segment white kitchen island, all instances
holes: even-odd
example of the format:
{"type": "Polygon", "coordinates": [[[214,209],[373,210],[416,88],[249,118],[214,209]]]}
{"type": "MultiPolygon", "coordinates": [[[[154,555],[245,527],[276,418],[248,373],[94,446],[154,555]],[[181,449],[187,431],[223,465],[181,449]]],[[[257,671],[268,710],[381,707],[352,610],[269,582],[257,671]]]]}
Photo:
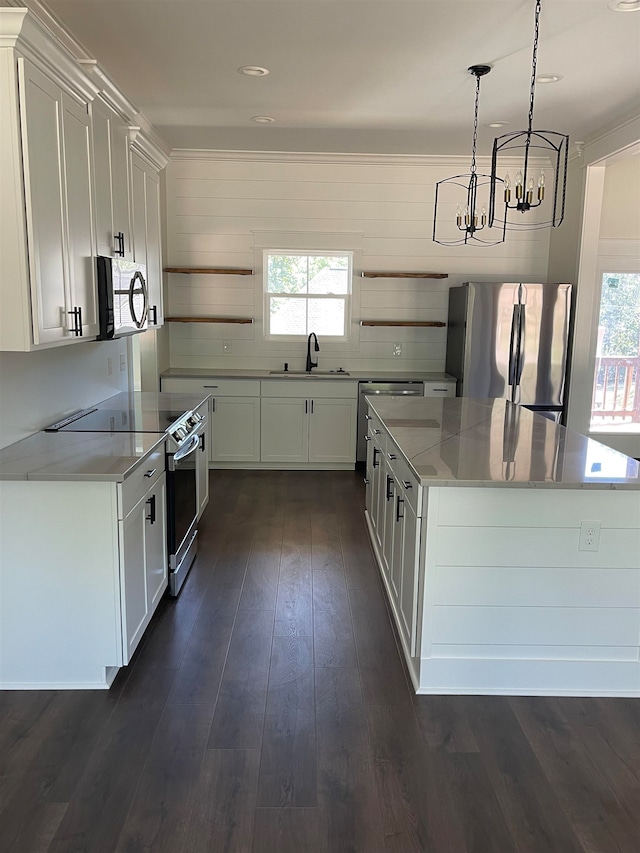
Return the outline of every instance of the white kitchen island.
{"type": "Polygon", "coordinates": [[[640,696],[640,476],[638,462],[504,400],[389,398],[369,401],[366,517],[373,546],[414,685],[418,693],[460,694],[640,696]]]}

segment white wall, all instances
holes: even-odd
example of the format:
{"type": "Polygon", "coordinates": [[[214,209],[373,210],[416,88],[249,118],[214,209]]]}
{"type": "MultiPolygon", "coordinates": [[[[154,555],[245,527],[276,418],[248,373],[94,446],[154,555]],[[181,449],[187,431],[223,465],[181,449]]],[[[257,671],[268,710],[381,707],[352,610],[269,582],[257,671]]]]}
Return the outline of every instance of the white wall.
{"type": "Polygon", "coordinates": [[[126,339],[106,342],[89,342],[28,353],[0,353],[0,447],[4,447],[33,433],[73,411],[90,406],[99,401],[128,388],[128,364],[124,371],[120,371],[120,354],[127,354],[126,339]],[[108,375],[108,358],[112,360],[113,375],[108,375]]]}
{"type": "Polygon", "coordinates": [[[600,239],[631,240],[640,241],[640,152],[635,155],[607,164],[605,174],[600,225],[600,239]]]}
{"type": "MultiPolygon", "coordinates": [[[[268,245],[271,238],[282,248],[289,234],[299,248],[308,240],[336,240],[344,250],[350,242],[356,250],[354,340],[342,349],[321,344],[320,366],[402,371],[444,369],[446,328],[360,328],[359,319],[447,320],[447,289],[466,280],[546,281],[550,233],[546,230],[510,235],[504,244],[494,247],[445,247],[432,242],[434,190],[436,181],[468,170],[468,162],[462,158],[377,157],[369,155],[273,155],[232,152],[175,152],[167,168],[167,263],[171,266],[219,266],[256,268],[259,246],[268,245]],[[446,280],[361,279],[360,270],[448,272],[446,280]],[[392,357],[392,343],[402,343],[402,357],[392,357]]],[[[278,367],[287,360],[293,370],[304,366],[304,344],[263,343],[261,322],[250,326],[170,323],[170,362],[172,367],[278,367]],[[223,341],[231,342],[231,353],[223,354],[223,341]]],[[[261,316],[261,283],[250,276],[191,276],[169,275],[166,316],[261,316]]]]}

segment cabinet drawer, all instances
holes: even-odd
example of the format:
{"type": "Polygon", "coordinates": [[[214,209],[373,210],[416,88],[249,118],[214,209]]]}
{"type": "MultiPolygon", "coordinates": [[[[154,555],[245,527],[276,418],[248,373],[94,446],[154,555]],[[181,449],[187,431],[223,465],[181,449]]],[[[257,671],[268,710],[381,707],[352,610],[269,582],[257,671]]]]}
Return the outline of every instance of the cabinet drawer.
{"type": "Polygon", "coordinates": [[[368,436],[370,436],[372,441],[378,446],[383,454],[386,454],[387,436],[386,430],[383,429],[379,420],[376,415],[371,415],[371,418],[368,422],[368,436]]]}
{"type": "Polygon", "coordinates": [[[352,381],[344,380],[338,380],[308,379],[303,377],[299,379],[295,378],[280,380],[263,380],[261,384],[262,397],[277,397],[317,399],[325,398],[334,399],[344,398],[349,399],[357,399],[358,384],[352,381]]]}
{"type": "Polygon", "coordinates": [[[150,488],[161,478],[165,471],[165,446],[164,442],[150,454],[140,464],[119,486],[120,495],[119,508],[119,518],[124,519],[150,488]]]}
{"type": "Polygon", "coordinates": [[[452,382],[424,383],[424,397],[456,397],[456,381],[452,382]]]}
{"type": "Polygon", "coordinates": [[[198,393],[203,392],[215,396],[231,397],[235,396],[248,397],[260,397],[260,381],[249,379],[227,379],[213,376],[199,379],[192,378],[172,377],[162,378],[162,392],[198,393]]]}
{"type": "Polygon", "coordinates": [[[418,479],[392,440],[387,437],[386,452],[386,459],[395,477],[401,484],[403,488],[405,500],[411,505],[414,511],[417,515],[421,514],[418,511],[420,484],[418,479]],[[390,456],[396,457],[391,460],[390,456]]]}

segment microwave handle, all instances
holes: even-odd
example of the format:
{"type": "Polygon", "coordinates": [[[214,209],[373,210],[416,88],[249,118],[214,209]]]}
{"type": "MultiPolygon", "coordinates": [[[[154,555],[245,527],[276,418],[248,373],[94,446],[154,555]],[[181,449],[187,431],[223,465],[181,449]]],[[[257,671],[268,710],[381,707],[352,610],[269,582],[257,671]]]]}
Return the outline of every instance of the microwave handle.
{"type": "Polygon", "coordinates": [[[142,329],[147,318],[148,308],[148,292],[145,280],[139,270],[136,270],[130,281],[129,292],[129,305],[131,317],[134,323],[138,329],[142,329]],[[135,312],[134,298],[136,282],[140,282],[140,286],[143,296],[143,309],[140,319],[137,318],[135,312]]]}

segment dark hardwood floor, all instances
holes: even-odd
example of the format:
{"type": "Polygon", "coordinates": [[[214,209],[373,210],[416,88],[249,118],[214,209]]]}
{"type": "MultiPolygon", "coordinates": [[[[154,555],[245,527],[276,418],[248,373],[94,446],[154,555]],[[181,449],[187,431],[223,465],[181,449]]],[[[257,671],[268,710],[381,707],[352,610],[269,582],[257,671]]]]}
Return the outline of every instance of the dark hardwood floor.
{"type": "Polygon", "coordinates": [[[0,849],[5,853],[106,853],[116,851],[247,853],[472,853],[637,853],[640,849],[640,704],[639,700],[415,696],[409,686],[364,526],[362,476],[352,472],[228,472],[211,473],[211,500],[202,523],[198,558],[178,600],[164,600],[131,665],[121,671],[110,691],[0,692],[0,849]]]}

